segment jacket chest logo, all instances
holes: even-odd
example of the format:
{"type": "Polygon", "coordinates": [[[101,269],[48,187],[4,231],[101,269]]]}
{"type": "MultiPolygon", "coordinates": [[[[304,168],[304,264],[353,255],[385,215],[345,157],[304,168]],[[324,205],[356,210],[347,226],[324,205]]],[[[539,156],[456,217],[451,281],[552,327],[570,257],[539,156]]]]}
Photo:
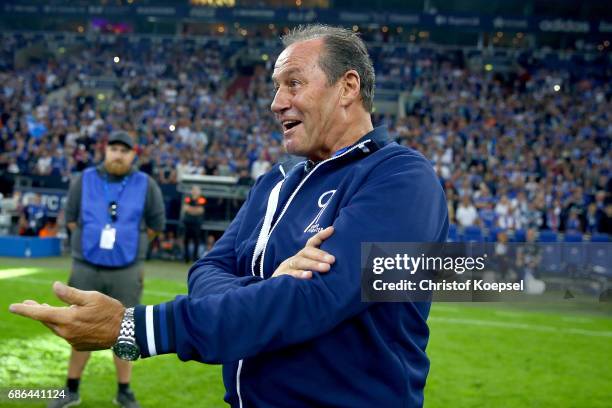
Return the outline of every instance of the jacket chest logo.
{"type": "Polygon", "coordinates": [[[308,225],[305,229],[303,233],[316,233],[324,229],[324,227],[319,226],[319,221],[321,217],[328,205],[331,201],[336,190],[330,190],[323,193],[319,198],[317,203],[319,208],[319,211],[315,217],[308,225]]]}

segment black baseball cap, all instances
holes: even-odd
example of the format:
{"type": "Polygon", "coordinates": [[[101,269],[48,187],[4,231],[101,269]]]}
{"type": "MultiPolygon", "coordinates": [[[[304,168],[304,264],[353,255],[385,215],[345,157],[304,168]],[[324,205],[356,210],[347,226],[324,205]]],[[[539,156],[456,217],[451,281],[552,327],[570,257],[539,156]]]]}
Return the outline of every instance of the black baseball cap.
{"type": "Polygon", "coordinates": [[[127,146],[128,148],[133,149],[134,147],[134,142],[133,140],[126,132],[122,131],[116,131],[112,133],[111,134],[108,140],[108,144],[121,143],[127,146]]]}

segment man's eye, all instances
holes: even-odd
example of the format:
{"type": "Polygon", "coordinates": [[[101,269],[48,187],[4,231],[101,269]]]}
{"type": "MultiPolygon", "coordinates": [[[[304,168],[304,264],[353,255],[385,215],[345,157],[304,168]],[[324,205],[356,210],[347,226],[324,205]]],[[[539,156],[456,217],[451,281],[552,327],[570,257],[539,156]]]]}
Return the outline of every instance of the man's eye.
{"type": "Polygon", "coordinates": [[[293,86],[297,86],[301,83],[297,80],[291,80],[290,82],[290,86],[295,87],[293,86]]]}

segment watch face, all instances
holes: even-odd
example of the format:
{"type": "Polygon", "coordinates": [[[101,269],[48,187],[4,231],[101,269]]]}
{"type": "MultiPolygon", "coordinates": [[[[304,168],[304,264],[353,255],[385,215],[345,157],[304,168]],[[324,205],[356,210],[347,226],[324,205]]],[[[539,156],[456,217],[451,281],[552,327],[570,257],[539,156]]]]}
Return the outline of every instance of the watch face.
{"type": "Polygon", "coordinates": [[[123,341],[118,341],[113,347],[114,353],[120,358],[124,360],[133,361],[137,359],[140,355],[140,351],[138,345],[131,342],[123,341]]]}

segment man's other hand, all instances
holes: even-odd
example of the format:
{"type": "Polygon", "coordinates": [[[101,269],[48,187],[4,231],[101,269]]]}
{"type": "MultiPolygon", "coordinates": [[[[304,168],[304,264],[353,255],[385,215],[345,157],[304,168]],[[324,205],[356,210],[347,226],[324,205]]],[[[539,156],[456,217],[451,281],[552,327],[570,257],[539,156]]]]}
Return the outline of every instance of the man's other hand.
{"type": "Polygon", "coordinates": [[[335,257],[319,248],[322,243],[333,234],[334,230],[333,226],[330,226],[311,237],[307,242],[304,248],[293,256],[287,259],[280,264],[271,277],[277,277],[283,275],[290,275],[296,278],[304,279],[308,279],[312,278],[312,272],[326,273],[331,269],[331,265],[335,262],[335,257]]]}
{"type": "Polygon", "coordinates": [[[10,305],[9,310],[14,313],[40,321],[48,327],[56,334],[66,340],[78,351],[86,351],[107,349],[114,345],[119,334],[121,323],[125,309],[120,302],[110,297],[95,291],[82,291],[55,281],[53,285],[53,290],[58,298],[71,306],[67,307],[54,307],[31,300],[27,300],[22,303],[10,305]]]}

